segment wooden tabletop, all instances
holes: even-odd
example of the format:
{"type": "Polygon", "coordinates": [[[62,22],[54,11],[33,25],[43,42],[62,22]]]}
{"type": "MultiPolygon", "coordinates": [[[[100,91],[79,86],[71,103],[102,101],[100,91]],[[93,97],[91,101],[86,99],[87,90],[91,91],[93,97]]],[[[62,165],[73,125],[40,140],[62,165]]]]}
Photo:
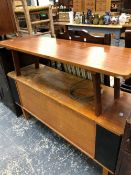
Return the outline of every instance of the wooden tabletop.
{"type": "Polygon", "coordinates": [[[0,42],[0,46],[3,46],[10,49],[17,51],[19,51],[33,55],[38,56],[41,58],[45,58],[62,62],[81,67],[82,68],[95,72],[102,73],[109,75],[111,75],[117,77],[121,76],[125,78],[127,78],[131,76],[131,49],[127,48],[111,46],[103,45],[93,44],[82,42],[66,40],[57,39],[53,38],[47,38],[43,36],[32,36],[34,37],[21,38],[17,38],[9,40],[2,41],[0,42]]]}
{"type": "Polygon", "coordinates": [[[88,27],[101,28],[109,28],[118,29],[122,29],[123,27],[123,26],[118,24],[116,25],[111,25],[113,24],[107,25],[100,25],[86,24],[80,24],[65,22],[54,22],[54,25],[61,25],[74,26],[88,27]]]}

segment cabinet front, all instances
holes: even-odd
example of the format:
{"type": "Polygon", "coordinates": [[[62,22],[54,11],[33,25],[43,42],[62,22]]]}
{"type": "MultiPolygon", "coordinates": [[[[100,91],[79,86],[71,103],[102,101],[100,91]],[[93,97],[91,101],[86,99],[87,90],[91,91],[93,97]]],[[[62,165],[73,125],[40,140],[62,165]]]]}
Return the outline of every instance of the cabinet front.
{"type": "Polygon", "coordinates": [[[81,150],[88,154],[92,157],[94,157],[95,149],[95,140],[96,126],[94,121],[89,120],[89,119],[84,117],[80,114],[78,112],[74,111],[67,107],[62,104],[61,104],[47,96],[43,94],[38,91],[31,88],[19,82],[17,82],[18,87],[20,96],[21,96],[22,107],[33,115],[52,129],[62,136],[71,143],[81,150]]]}

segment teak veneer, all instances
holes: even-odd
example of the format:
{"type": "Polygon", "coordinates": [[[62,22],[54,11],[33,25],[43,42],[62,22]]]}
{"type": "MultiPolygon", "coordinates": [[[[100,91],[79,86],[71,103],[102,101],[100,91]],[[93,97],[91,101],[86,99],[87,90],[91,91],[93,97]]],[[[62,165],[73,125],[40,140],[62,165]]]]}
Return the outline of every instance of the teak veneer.
{"type": "Polygon", "coordinates": [[[127,78],[131,76],[131,49],[119,47],[111,46],[96,44],[86,43],[75,41],[65,40],[52,38],[48,38],[41,36],[36,36],[32,37],[22,38],[17,38],[0,42],[0,46],[2,46],[10,49],[16,51],[18,51],[30,54],[37,56],[41,59],[46,58],[77,66],[93,72],[107,74],[105,75],[110,75],[116,77],[120,77],[127,78]]]}
{"type": "MultiPolygon", "coordinates": [[[[113,88],[107,87],[103,85],[101,86],[103,91],[102,94],[103,114],[101,114],[98,118],[94,113],[94,100],[89,101],[85,99],[86,100],[75,100],[70,97],[69,91],[72,86],[77,83],[83,79],[74,76],[46,66],[40,64],[40,68],[36,70],[33,65],[21,69],[23,70],[22,71],[22,75],[20,76],[16,76],[15,72],[12,72],[7,75],[16,80],[19,85],[20,82],[21,86],[26,86],[39,92],[58,102],[59,104],[63,106],[63,105],[80,114],[84,117],[96,122],[98,124],[114,133],[118,135],[122,135],[124,131],[125,122],[128,115],[130,111],[131,101],[131,95],[127,93],[123,92],[121,92],[121,96],[119,100],[115,101],[114,102],[113,93],[113,88]],[[124,114],[123,118],[119,116],[120,112],[124,114]]],[[[80,83],[80,85],[81,93],[86,96],[89,95],[89,96],[93,94],[93,85],[91,81],[90,80],[86,80],[81,82],[80,83]]],[[[27,97],[29,90],[27,91],[22,88],[21,90],[25,92],[26,94],[26,99],[28,99],[30,104],[31,100],[28,98],[27,97]]],[[[35,99],[33,102],[35,103],[35,99]]]]}

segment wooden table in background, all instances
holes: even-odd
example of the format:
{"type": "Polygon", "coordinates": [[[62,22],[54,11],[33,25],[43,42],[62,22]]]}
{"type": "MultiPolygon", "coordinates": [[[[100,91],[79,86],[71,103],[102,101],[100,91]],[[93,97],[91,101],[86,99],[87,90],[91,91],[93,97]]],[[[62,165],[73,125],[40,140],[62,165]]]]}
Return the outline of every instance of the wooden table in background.
{"type": "Polygon", "coordinates": [[[73,23],[61,22],[55,22],[54,25],[57,26],[64,26],[68,29],[67,30],[69,29],[74,30],[85,30],[91,33],[97,33],[110,34],[114,34],[115,36],[115,45],[118,46],[119,46],[120,38],[121,34],[123,31],[123,26],[121,25],[101,25],[85,24],[77,24],[73,23]]]}

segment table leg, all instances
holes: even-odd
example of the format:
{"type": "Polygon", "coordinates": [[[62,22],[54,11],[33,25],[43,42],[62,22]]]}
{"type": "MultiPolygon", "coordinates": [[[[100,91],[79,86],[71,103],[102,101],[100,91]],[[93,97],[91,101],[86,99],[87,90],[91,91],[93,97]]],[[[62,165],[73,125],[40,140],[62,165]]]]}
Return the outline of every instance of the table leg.
{"type": "Polygon", "coordinates": [[[22,108],[23,115],[26,120],[28,120],[31,116],[26,110],[22,108]]]}
{"type": "Polygon", "coordinates": [[[114,80],[114,99],[116,99],[120,98],[120,79],[115,77],[114,80]]]}
{"type": "Polygon", "coordinates": [[[39,69],[39,60],[40,59],[36,58],[35,65],[35,69],[39,69]]]}
{"type": "Polygon", "coordinates": [[[98,117],[102,112],[102,108],[101,97],[101,91],[100,82],[101,82],[100,78],[100,74],[98,73],[94,73],[96,74],[92,74],[93,84],[94,91],[95,101],[95,112],[98,117]]]}
{"type": "Polygon", "coordinates": [[[16,75],[19,76],[21,75],[20,67],[19,58],[17,51],[12,51],[12,55],[15,69],[16,75]]]}

